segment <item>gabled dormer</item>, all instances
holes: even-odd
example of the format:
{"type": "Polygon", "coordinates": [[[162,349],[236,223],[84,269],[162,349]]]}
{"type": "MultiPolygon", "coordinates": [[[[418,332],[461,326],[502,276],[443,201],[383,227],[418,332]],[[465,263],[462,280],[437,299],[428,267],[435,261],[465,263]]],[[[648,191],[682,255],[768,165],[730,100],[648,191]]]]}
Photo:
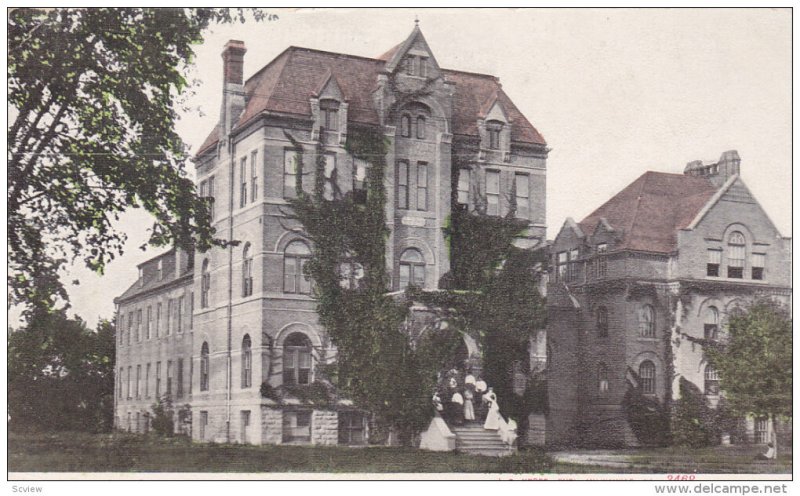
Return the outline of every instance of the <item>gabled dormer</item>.
{"type": "Polygon", "coordinates": [[[310,100],[312,115],[314,121],[312,131],[313,139],[320,139],[324,144],[343,145],[346,139],[347,131],[348,105],[346,97],[336,77],[329,70],[310,100]]]}
{"type": "Polygon", "coordinates": [[[417,23],[408,38],[396,48],[387,53],[387,62],[384,68],[385,73],[392,76],[398,81],[402,80],[412,85],[411,80],[417,79],[417,83],[439,78],[441,74],[441,70],[428,44],[417,23]]]}
{"type": "Polygon", "coordinates": [[[477,124],[481,140],[480,149],[480,160],[496,161],[510,162],[511,140],[511,121],[505,109],[499,100],[497,91],[493,93],[482,106],[477,124]]]}

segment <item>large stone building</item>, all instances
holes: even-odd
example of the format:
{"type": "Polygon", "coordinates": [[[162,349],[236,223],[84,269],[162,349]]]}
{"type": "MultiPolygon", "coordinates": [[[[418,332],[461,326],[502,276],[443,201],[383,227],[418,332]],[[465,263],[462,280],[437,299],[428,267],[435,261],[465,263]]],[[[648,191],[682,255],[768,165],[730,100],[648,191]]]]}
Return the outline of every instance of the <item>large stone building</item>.
{"type": "MultiPolygon", "coordinates": [[[[665,404],[678,399],[681,377],[704,392],[710,405],[718,403],[720,391],[717,373],[706,361],[701,341],[723,337],[727,316],[756,296],[774,297],[788,304],[791,290],[790,240],[782,236],[745,185],[740,174],[740,159],[736,151],[727,151],[717,163],[690,162],[682,175],[648,171],[579,223],[567,219],[551,246],[552,270],[548,287],[548,317],[547,344],[550,411],[547,420],[547,442],[551,445],[588,445],[601,446],[636,445],[637,441],[626,418],[622,400],[630,387],[639,387],[643,393],[665,404]]],[[[764,442],[769,436],[766,420],[749,419],[747,429],[752,440],[764,442]]]]}
{"type": "MultiPolygon", "coordinates": [[[[514,204],[517,216],[530,222],[523,244],[534,247],[545,239],[545,141],[506,95],[495,76],[442,69],[417,26],[409,37],[377,59],[290,47],[245,82],[243,76],[245,45],[233,40],[224,47],[224,85],[219,122],[195,156],[199,194],[213,198],[213,224],[219,237],[240,242],[237,246],[199,254],[172,250],[141,264],[139,278],[118,300],[117,384],[115,412],[117,427],[139,432],[148,429],[148,414],[156,397],[169,393],[177,409],[187,412],[178,424],[196,440],[253,443],[363,443],[366,436],[363,416],[344,402],[334,408],[318,409],[290,399],[280,404],[261,395],[262,383],[272,389],[313,383],[315,364],[335,359],[336,351],[317,320],[310,282],[302,271],[312,249],[301,227],[287,217],[287,199],[295,195],[296,161],[301,150],[307,164],[321,152],[326,159],[326,193],[337,189],[365,195],[366,163],[355,159],[344,150],[349,132],[362,127],[380,131],[388,140],[386,222],[391,231],[386,254],[392,279],[390,292],[412,284],[433,290],[450,267],[443,229],[453,208],[482,208],[490,215],[505,215],[514,204]]],[[[313,188],[313,175],[303,177],[303,188],[313,188]]],[[[358,278],[357,266],[349,275],[358,278]]]]}

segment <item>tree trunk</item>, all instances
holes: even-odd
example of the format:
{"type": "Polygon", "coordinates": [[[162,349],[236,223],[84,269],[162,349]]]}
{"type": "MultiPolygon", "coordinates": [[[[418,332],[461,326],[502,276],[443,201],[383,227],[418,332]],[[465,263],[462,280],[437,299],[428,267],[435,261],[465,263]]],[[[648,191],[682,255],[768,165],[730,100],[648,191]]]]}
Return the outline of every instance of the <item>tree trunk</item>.
{"type": "Polygon", "coordinates": [[[778,455],[778,437],[776,417],[774,413],[770,415],[771,431],[771,439],[773,443],[773,454],[772,459],[777,459],[778,455]]]}

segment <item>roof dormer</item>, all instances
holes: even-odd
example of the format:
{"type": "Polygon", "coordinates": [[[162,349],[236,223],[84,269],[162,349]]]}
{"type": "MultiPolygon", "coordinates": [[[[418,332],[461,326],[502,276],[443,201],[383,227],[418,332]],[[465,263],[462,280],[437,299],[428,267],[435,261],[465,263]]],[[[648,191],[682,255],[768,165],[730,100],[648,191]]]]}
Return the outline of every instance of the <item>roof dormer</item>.
{"type": "Polygon", "coordinates": [[[348,105],[340,84],[330,70],[329,70],[311,99],[310,103],[314,122],[312,131],[314,139],[318,139],[327,144],[337,145],[345,142],[347,131],[347,119],[348,105]]]}
{"type": "Polygon", "coordinates": [[[435,79],[441,76],[441,70],[425,38],[420,29],[418,21],[413,30],[405,41],[384,55],[388,59],[383,71],[391,75],[423,79],[435,79]]]}
{"type": "Polygon", "coordinates": [[[480,151],[481,159],[496,162],[502,159],[503,163],[510,161],[511,130],[511,123],[507,113],[499,99],[496,91],[482,106],[478,121],[478,127],[481,140],[480,151]]]}

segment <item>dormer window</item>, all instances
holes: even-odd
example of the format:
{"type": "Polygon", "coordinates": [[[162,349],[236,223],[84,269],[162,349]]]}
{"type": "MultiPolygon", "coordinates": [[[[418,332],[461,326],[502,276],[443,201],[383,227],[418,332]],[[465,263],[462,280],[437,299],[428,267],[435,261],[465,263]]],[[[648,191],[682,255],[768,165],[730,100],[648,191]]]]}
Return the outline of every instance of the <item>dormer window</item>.
{"type": "Polygon", "coordinates": [[[489,139],[489,148],[493,150],[500,150],[500,134],[503,128],[503,123],[498,121],[491,121],[487,123],[487,128],[489,139]]]}
{"type": "Polygon", "coordinates": [[[415,75],[415,61],[413,56],[408,56],[404,59],[403,63],[404,65],[404,72],[409,75],[415,75]]]}
{"type": "Polygon", "coordinates": [[[419,56],[418,60],[419,62],[419,66],[418,75],[421,77],[427,77],[427,73],[428,57],[419,56]]]}
{"type": "Polygon", "coordinates": [[[334,100],[322,100],[320,103],[320,112],[321,120],[320,124],[323,130],[337,131],[339,128],[338,118],[339,106],[339,102],[334,100]]]}

